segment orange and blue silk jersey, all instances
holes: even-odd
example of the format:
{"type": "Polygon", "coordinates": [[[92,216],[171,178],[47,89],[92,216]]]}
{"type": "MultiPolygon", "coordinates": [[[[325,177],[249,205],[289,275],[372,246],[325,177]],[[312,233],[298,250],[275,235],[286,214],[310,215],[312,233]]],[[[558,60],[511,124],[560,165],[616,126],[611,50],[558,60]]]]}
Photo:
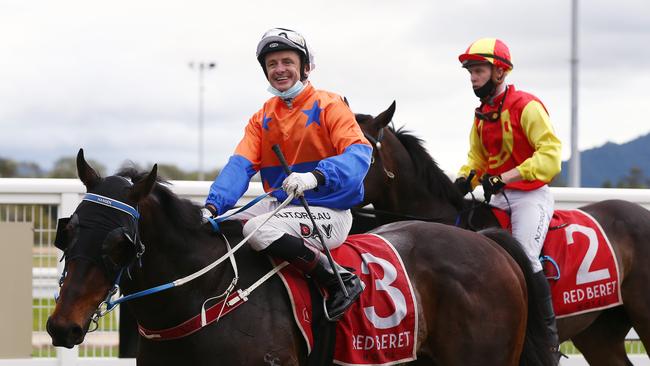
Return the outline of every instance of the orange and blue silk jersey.
{"type": "MultiPolygon", "coordinates": [[[[459,176],[468,176],[471,170],[476,170],[476,177],[472,184],[477,185],[482,174],[498,175],[516,167],[523,180],[507,184],[505,188],[523,190],[533,190],[550,182],[561,171],[561,143],[554,132],[546,109],[539,99],[531,94],[517,90],[513,85],[509,85],[499,120],[493,122],[475,117],[470,136],[470,149],[467,162],[459,171],[459,176]]],[[[495,112],[505,93],[501,93],[490,105],[486,104],[482,106],[481,112],[486,115],[495,112]]]]}
{"type": "MultiPolygon", "coordinates": [[[[339,95],[316,89],[309,83],[293,100],[290,107],[279,97],[270,98],[259,111],[251,117],[245,129],[244,136],[226,165],[211,186],[206,202],[215,206],[219,215],[233,207],[248,188],[250,178],[259,170],[265,192],[273,191],[272,195],[282,202],[287,196],[284,191],[274,189],[280,187],[286,175],[281,164],[272,150],[273,145],[278,144],[293,172],[310,172],[317,169],[324,176],[324,183],[304,194],[309,204],[337,209],[348,209],[362,202],[364,193],[363,181],[371,163],[372,147],[365,138],[350,109],[339,95]]],[[[301,204],[296,198],[292,204],[301,204]]]]}

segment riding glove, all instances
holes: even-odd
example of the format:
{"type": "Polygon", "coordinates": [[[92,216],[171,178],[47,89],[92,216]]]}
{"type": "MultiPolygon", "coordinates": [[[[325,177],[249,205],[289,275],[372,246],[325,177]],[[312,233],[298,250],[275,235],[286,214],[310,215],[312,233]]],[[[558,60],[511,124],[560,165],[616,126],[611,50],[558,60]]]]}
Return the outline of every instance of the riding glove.
{"type": "Polygon", "coordinates": [[[214,213],[208,208],[207,207],[203,207],[202,209],[201,207],[201,220],[202,224],[204,224],[208,222],[208,219],[214,217],[214,213]]]}
{"type": "Polygon", "coordinates": [[[464,196],[471,191],[471,181],[466,178],[461,176],[454,181],[454,184],[463,197],[464,196]]]}
{"type": "Polygon", "coordinates": [[[282,182],[282,189],[288,194],[294,193],[294,197],[298,197],[302,195],[304,191],[310,190],[316,188],[318,184],[318,181],[315,174],[311,172],[305,173],[297,173],[293,172],[282,182]]]}
{"type": "Polygon", "coordinates": [[[490,175],[486,174],[482,177],[481,182],[484,192],[485,201],[489,203],[492,195],[500,193],[504,188],[506,184],[503,180],[500,175],[490,175]]]}

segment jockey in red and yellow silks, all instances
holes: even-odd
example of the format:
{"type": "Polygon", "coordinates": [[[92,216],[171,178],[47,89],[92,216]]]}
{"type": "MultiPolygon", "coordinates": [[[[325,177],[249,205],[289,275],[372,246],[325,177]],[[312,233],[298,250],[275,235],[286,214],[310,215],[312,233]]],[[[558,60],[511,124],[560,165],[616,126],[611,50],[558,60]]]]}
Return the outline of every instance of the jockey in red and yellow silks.
{"type": "MultiPolygon", "coordinates": [[[[561,165],[561,143],[554,133],[547,111],[541,101],[531,94],[515,89],[514,85],[508,85],[507,97],[503,104],[500,120],[493,122],[475,117],[470,134],[470,148],[466,165],[460,168],[459,176],[468,176],[471,170],[477,170],[476,179],[471,183],[475,186],[479,184],[479,179],[483,174],[500,175],[514,168],[518,170],[523,180],[507,183],[505,189],[532,190],[547,184],[559,173],[561,165]]],[[[494,98],[493,105],[484,104],[481,108],[481,112],[486,115],[496,112],[504,96],[502,93],[494,98]]]]}
{"type": "Polygon", "coordinates": [[[257,48],[257,58],[270,85],[268,90],[274,95],[248,122],[242,139],[228,162],[212,185],[202,212],[204,220],[213,215],[219,215],[230,209],[247,190],[251,177],[259,170],[265,191],[270,192],[278,201],[262,201],[245,211],[230,218],[244,222],[243,231],[253,249],[288,262],[295,268],[312,277],[318,284],[327,289],[326,311],[329,319],[336,320],[358,299],[365,286],[357,276],[334,262],[333,267],[320,249],[321,245],[314,232],[318,230],[325,246],[333,248],[342,244],[349,232],[352,222],[350,208],[363,201],[363,181],[371,163],[372,148],[363,135],[354,115],[341,97],[333,93],[315,89],[307,79],[313,68],[313,56],[303,36],[289,29],[273,28],[264,34],[257,48]],[[290,175],[286,175],[272,148],[277,143],[280,147],[292,171],[290,175]],[[267,218],[291,192],[296,198],[262,225],[267,218]],[[310,206],[311,216],[318,227],[314,228],[310,218],[298,199],[303,194],[310,206]],[[349,297],[340,286],[335,272],[339,273],[349,297]]]}
{"type": "Polygon", "coordinates": [[[475,116],[470,135],[470,147],[466,164],[462,166],[455,184],[463,195],[480,183],[483,187],[486,200],[492,205],[510,213],[512,234],[523,247],[534,270],[532,291],[537,292],[542,300],[542,306],[550,343],[557,363],[559,363],[559,341],[550,290],[539,258],[553,212],[554,200],[547,185],[561,170],[561,145],[552,128],[547,110],[540,100],[531,94],[518,90],[512,85],[505,85],[505,78],[513,68],[509,48],[501,41],[494,38],[483,38],[471,44],[464,53],[459,56],[459,60],[468,71],[475,95],[480,98],[481,104],[475,111],[475,116]],[[476,180],[466,181],[472,170],[476,171],[476,180]]]}

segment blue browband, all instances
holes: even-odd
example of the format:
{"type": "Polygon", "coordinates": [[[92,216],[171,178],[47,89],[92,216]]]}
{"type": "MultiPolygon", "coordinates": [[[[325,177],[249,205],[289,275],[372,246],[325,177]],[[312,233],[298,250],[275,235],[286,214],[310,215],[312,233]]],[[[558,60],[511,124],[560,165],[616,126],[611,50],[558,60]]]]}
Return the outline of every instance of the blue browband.
{"type": "Polygon", "coordinates": [[[91,193],[87,193],[83,198],[84,201],[88,201],[100,204],[106,206],[111,207],[124,212],[132,216],[134,219],[138,220],[140,216],[139,212],[133,207],[120,201],[104,196],[91,193]]]}

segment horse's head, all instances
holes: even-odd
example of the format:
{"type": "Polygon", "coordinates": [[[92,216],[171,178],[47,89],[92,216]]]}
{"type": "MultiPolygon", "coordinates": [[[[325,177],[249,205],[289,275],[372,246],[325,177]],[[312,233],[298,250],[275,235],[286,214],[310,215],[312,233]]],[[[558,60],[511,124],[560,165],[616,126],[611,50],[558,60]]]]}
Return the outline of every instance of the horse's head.
{"type": "Polygon", "coordinates": [[[96,172],[84,159],[83,150],[77,154],[77,167],[79,178],[87,188],[87,194],[70,218],[60,219],[54,244],[64,252],[65,268],[60,282],[61,287],[54,311],[47,321],[47,331],[52,336],[53,345],[70,348],[82,342],[100,306],[112,289],[119,273],[137,258],[143,252],[138,233],[138,205],[151,191],[156,182],[157,170],[155,165],[146,178],[134,183],[121,176],[100,177],[96,172]]]}
{"type": "Polygon", "coordinates": [[[398,139],[393,132],[388,126],[392,120],[396,106],[395,100],[387,109],[375,117],[370,115],[360,114],[355,115],[357,121],[361,128],[364,135],[370,142],[373,148],[373,152],[372,163],[364,181],[364,188],[365,192],[363,205],[371,203],[376,204],[385,198],[387,194],[387,187],[391,186],[396,177],[396,173],[401,163],[410,158],[398,139]]]}
{"type": "Polygon", "coordinates": [[[372,203],[375,208],[401,214],[444,221],[455,215],[454,209],[462,209],[462,197],[453,185],[448,176],[439,167],[424,146],[424,141],[403,128],[397,130],[389,125],[395,112],[395,101],[389,108],[375,117],[356,113],[356,119],[366,137],[373,146],[373,154],[372,163],[364,182],[365,195],[363,205],[372,203]]]}

